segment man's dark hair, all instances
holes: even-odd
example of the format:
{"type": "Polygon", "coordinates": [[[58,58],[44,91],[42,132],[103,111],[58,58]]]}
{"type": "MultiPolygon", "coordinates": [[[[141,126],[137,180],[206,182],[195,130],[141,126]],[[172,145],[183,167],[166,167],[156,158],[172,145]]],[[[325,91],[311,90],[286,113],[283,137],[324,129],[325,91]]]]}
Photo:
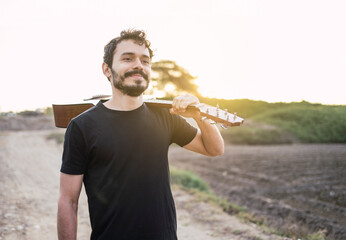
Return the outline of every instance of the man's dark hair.
{"type": "Polygon", "coordinates": [[[153,52],[150,47],[151,43],[146,39],[146,33],[143,31],[139,30],[129,29],[130,30],[125,30],[121,32],[120,36],[113,39],[104,47],[104,55],[103,60],[110,68],[112,65],[113,57],[117,44],[124,40],[131,40],[135,41],[135,43],[139,45],[143,45],[143,43],[148,50],[149,50],[150,58],[151,60],[153,56],[153,52]]]}

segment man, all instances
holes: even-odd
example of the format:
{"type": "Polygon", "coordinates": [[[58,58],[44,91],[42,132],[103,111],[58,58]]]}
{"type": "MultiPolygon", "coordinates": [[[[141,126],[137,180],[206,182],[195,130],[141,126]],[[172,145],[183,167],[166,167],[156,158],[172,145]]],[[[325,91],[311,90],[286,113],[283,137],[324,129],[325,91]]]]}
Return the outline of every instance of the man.
{"type": "Polygon", "coordinates": [[[136,30],[122,31],[120,37],[114,39],[105,46],[104,62],[102,66],[103,72],[110,82],[112,90],[112,97],[105,103],[100,102],[94,107],[72,120],[66,130],[60,182],[60,195],[58,205],[58,235],[60,240],[76,239],[78,201],[83,181],[87,193],[92,231],[90,239],[163,240],[176,240],[176,216],[174,203],[169,182],[169,169],[167,155],[169,144],[175,143],[189,150],[209,156],[216,156],[222,154],[224,149],[223,139],[215,125],[210,124],[209,120],[201,121],[201,117],[198,112],[185,111],[188,105],[200,103],[196,97],[189,95],[179,96],[173,100],[173,106],[170,110],[159,108],[149,107],[143,103],[142,93],[148,87],[151,69],[152,50],[144,32],[136,30]],[[178,115],[194,118],[200,129],[195,129],[178,115]]]}

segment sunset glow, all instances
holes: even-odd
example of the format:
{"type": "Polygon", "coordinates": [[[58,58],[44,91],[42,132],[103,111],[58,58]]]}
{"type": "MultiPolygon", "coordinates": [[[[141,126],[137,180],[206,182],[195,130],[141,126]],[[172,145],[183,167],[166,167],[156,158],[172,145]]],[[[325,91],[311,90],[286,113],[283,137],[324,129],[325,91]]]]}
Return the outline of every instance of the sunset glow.
{"type": "Polygon", "coordinates": [[[224,0],[182,1],[154,1],[116,2],[108,0],[98,1],[48,1],[40,0],[35,2],[19,0],[0,2],[0,63],[2,67],[0,74],[0,111],[15,111],[45,107],[54,103],[78,102],[91,95],[111,92],[107,79],[103,76],[101,68],[104,45],[124,29],[131,28],[138,28],[146,31],[155,51],[154,61],[166,59],[174,61],[195,76],[200,92],[205,96],[229,99],[246,98],[273,102],[282,101],[286,102],[303,100],[328,104],[346,104],[346,97],[344,93],[346,76],[346,33],[344,29],[346,4],[343,0],[321,1],[306,0],[296,1],[228,1],[224,0]]]}

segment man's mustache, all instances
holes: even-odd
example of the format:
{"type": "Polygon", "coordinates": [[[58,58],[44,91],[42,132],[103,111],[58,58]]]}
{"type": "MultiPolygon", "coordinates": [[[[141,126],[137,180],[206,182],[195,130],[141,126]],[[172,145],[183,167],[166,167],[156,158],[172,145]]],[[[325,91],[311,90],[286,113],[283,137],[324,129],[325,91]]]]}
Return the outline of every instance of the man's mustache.
{"type": "Polygon", "coordinates": [[[148,75],[143,72],[144,71],[138,70],[131,70],[133,71],[129,71],[124,74],[124,78],[126,78],[136,74],[140,74],[144,79],[148,81],[148,75]]]}

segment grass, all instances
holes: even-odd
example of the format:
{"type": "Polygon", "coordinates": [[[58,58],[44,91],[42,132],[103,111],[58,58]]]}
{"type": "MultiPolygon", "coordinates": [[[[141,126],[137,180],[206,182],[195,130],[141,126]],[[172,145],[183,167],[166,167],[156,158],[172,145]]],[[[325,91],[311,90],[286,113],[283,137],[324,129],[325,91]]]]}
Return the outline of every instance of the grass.
{"type": "Polygon", "coordinates": [[[227,130],[222,131],[221,133],[226,143],[237,144],[257,145],[261,144],[265,145],[272,144],[289,144],[295,142],[295,138],[291,134],[284,130],[280,128],[265,128],[258,126],[242,126],[244,127],[231,128],[227,130]]]}
{"type": "Polygon", "coordinates": [[[346,143],[346,107],[336,106],[315,106],[303,105],[301,106],[292,106],[267,112],[254,117],[253,119],[257,121],[269,123],[295,135],[299,139],[304,142],[311,143],[346,143]]]}
{"type": "Polygon", "coordinates": [[[171,168],[170,171],[170,175],[172,184],[180,185],[182,187],[187,190],[194,189],[198,190],[198,191],[210,193],[210,189],[208,185],[203,181],[195,174],[189,171],[183,170],[179,170],[175,168],[171,168]]]}
{"type": "Polygon", "coordinates": [[[48,135],[46,137],[47,140],[54,140],[59,144],[63,143],[64,141],[64,133],[60,133],[54,132],[52,133],[51,133],[48,135]]]}
{"type": "Polygon", "coordinates": [[[176,185],[189,192],[196,196],[198,200],[203,201],[219,206],[226,212],[234,214],[241,212],[246,212],[246,208],[239,206],[228,201],[214,194],[210,189],[210,188],[206,182],[202,180],[199,176],[192,172],[171,167],[170,171],[171,183],[172,185],[176,185]]]}
{"type": "Polygon", "coordinates": [[[325,231],[318,231],[318,232],[311,234],[307,236],[306,237],[307,240],[324,240],[326,239],[325,235],[325,231]]]}
{"type": "Polygon", "coordinates": [[[245,126],[233,128],[223,134],[227,142],[238,144],[276,144],[289,143],[296,140],[299,142],[310,143],[346,143],[346,105],[331,105],[313,104],[305,101],[288,103],[270,103],[262,101],[256,101],[245,99],[233,100],[211,99],[202,99],[206,102],[211,105],[219,104],[220,107],[227,109],[231,112],[237,112],[239,116],[244,118],[245,122],[250,121],[257,123],[257,126],[245,126]],[[259,126],[262,123],[276,127],[277,128],[263,128],[259,126]]]}

